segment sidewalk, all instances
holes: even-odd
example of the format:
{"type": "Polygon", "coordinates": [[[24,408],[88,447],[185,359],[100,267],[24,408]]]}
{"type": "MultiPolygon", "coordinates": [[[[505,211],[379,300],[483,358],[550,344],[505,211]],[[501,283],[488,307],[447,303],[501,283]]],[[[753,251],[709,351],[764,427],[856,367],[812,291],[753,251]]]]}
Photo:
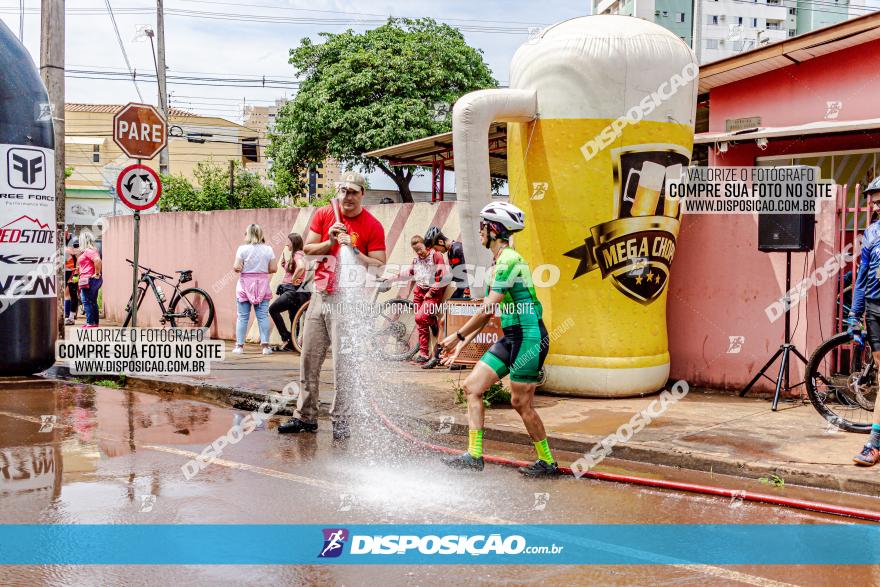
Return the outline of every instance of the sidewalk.
{"type": "MultiPolygon", "coordinates": [[[[780,411],[773,413],[766,398],[738,397],[695,388],[626,443],[614,447],[614,458],[756,479],[773,473],[791,484],[874,495],[880,494],[880,470],[855,467],[850,460],[868,436],[832,431],[810,404],[780,403],[780,411]]],[[[229,343],[225,361],[213,364],[210,376],[129,377],[128,387],[147,391],[184,393],[243,409],[254,409],[269,391],[280,391],[288,382],[299,380],[299,355],[291,352],[262,356],[257,345],[248,345],[244,355],[232,355],[229,343]]],[[[587,399],[539,395],[535,403],[544,421],[553,449],[585,453],[658,397],[623,399],[587,399]]],[[[467,424],[464,406],[455,406],[451,381],[462,381],[469,371],[424,370],[410,364],[390,362],[381,367],[388,381],[395,383],[396,402],[389,415],[398,420],[419,420],[435,429],[450,417],[454,420],[453,432],[465,433],[467,424]]],[[[507,405],[486,410],[486,439],[531,445],[517,413],[507,405]]],[[[321,375],[322,411],[326,411],[332,398],[332,362],[327,360],[321,375]]],[[[50,373],[64,377],[67,370],[56,365],[50,373]]]]}

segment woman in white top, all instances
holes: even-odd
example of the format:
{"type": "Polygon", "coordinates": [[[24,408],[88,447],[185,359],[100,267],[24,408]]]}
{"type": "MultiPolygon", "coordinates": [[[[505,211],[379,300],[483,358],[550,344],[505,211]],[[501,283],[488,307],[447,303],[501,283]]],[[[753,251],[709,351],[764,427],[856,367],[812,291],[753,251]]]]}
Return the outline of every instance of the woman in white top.
{"type": "Polygon", "coordinates": [[[277,271],[276,255],[270,246],[265,244],[261,227],[256,224],[250,224],[247,229],[245,243],[237,249],[233,270],[240,274],[236,292],[238,307],[238,314],[236,328],[236,343],[233,353],[242,353],[252,306],[258,323],[263,354],[273,353],[269,347],[270,323],[268,315],[269,302],[272,297],[269,284],[271,275],[277,271]]]}

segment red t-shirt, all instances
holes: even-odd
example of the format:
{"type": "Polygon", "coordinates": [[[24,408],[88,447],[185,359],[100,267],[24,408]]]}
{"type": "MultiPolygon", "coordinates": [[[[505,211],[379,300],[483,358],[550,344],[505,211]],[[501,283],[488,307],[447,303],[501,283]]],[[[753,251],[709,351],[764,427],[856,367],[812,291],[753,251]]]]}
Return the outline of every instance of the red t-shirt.
{"type": "MultiPolygon", "coordinates": [[[[367,210],[363,209],[360,214],[352,218],[341,215],[342,221],[347,228],[353,245],[365,254],[375,251],[384,251],[386,247],[384,229],[381,223],[371,214],[367,210]]],[[[314,280],[316,290],[320,292],[334,293],[336,267],[340,246],[337,242],[332,245],[329,253],[334,259],[319,261],[316,266],[314,280]]],[[[309,229],[320,235],[320,240],[325,242],[329,237],[329,229],[335,222],[335,216],[331,204],[319,209],[314,215],[309,229]]]]}

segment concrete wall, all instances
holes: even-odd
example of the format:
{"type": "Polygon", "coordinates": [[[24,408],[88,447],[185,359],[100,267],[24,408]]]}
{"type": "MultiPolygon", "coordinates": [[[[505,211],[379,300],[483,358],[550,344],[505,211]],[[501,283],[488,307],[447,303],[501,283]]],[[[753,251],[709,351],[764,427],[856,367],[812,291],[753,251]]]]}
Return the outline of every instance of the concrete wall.
{"type": "MultiPolygon", "coordinates": [[[[177,269],[192,269],[194,281],[186,285],[204,288],[213,298],[217,316],[211,330],[212,337],[233,339],[236,319],[235,291],[237,276],[232,270],[235,251],[243,241],[247,225],[253,222],[262,225],[266,242],[280,255],[289,232],[307,233],[310,217],[318,208],[284,208],[204,212],[167,212],[141,217],[140,264],[170,275],[177,269]]],[[[387,204],[366,207],[384,224],[390,263],[408,263],[413,255],[408,239],[415,233],[422,234],[432,224],[442,226],[445,234],[453,238],[459,236],[458,217],[453,212],[455,203],[438,204],[387,204]]],[[[131,268],[124,260],[132,255],[133,219],[130,215],[109,218],[109,225],[103,236],[105,278],[103,299],[108,319],[122,322],[124,309],[131,292],[131,268]]],[[[149,293],[138,315],[138,324],[158,326],[159,311],[153,295],[149,293]]],[[[249,339],[256,338],[256,326],[252,317],[249,339]]],[[[280,280],[280,272],[273,281],[273,285],[280,280]]],[[[277,334],[273,329],[273,340],[277,341],[277,334]]],[[[170,287],[165,295],[170,301],[170,287]]]]}
{"type": "MultiPolygon", "coordinates": [[[[782,343],[783,319],[770,323],[764,309],[783,294],[785,269],[784,255],[758,253],[756,243],[756,216],[690,216],[684,220],[672,272],[668,308],[672,379],[685,378],[690,384],[739,389],[782,343]],[[729,353],[730,336],[746,337],[739,352],[729,353]]],[[[304,232],[314,208],[165,213],[144,217],[141,226],[141,264],[169,273],[176,269],[193,268],[196,285],[208,290],[215,302],[217,315],[211,336],[229,339],[234,338],[236,276],[231,273],[234,251],[243,239],[244,228],[251,222],[262,224],[267,240],[280,254],[287,231],[304,232]]],[[[448,236],[460,235],[454,202],[438,204],[392,204],[367,207],[385,225],[390,262],[406,264],[412,257],[408,238],[434,224],[441,225],[448,236]]],[[[105,269],[104,301],[110,320],[120,320],[131,286],[131,272],[123,258],[132,256],[132,217],[113,217],[104,236],[105,269]]],[[[833,313],[833,283],[810,290],[807,301],[801,303],[791,317],[799,322],[795,342],[806,355],[831,329],[833,313]]],[[[833,253],[833,212],[821,216],[817,232],[817,253],[807,255],[808,273],[833,253]]],[[[158,312],[154,300],[149,298],[138,317],[141,325],[157,325],[158,312]]],[[[793,283],[802,279],[804,254],[793,255],[793,283]]],[[[796,366],[793,377],[800,377],[801,367],[796,366]]],[[[252,319],[251,338],[257,333],[252,319]]]]}

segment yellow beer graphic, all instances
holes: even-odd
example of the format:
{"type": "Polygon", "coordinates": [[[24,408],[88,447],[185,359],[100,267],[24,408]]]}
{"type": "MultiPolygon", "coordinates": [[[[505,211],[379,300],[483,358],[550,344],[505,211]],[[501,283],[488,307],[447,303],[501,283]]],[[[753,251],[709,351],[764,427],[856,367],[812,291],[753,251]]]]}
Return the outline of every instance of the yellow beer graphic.
{"type": "MultiPolygon", "coordinates": [[[[656,391],[667,383],[670,362],[666,326],[666,293],[680,225],[679,202],[665,197],[665,179],[679,177],[691,158],[696,100],[697,61],[689,47],[670,31],[647,21],[624,16],[592,16],[573,19],[547,28],[538,39],[520,47],[512,61],[510,90],[501,90],[507,103],[494,106],[494,119],[508,121],[508,175],[511,201],[526,213],[525,230],[515,236],[513,244],[533,268],[546,264],[558,267],[562,277],[551,287],[535,282],[549,333],[570,318],[576,325],[553,336],[546,362],[547,389],[587,396],[626,396],[656,391]],[[534,93],[534,115],[527,121],[529,92],[534,93]],[[547,185],[540,199],[532,197],[533,185],[547,185]]],[[[456,157],[456,175],[463,228],[472,196],[467,190],[478,183],[456,157]]],[[[476,100],[472,110],[458,120],[464,124],[477,117],[479,105],[476,100]]],[[[490,97],[486,91],[479,98],[485,103],[490,97]]]]}
{"type": "Polygon", "coordinates": [[[629,171],[624,192],[628,192],[630,179],[635,175],[638,179],[635,196],[629,200],[632,204],[632,216],[645,216],[652,215],[656,209],[665,175],[665,168],[661,165],[646,160],[641,169],[633,169],[629,171]]]}

